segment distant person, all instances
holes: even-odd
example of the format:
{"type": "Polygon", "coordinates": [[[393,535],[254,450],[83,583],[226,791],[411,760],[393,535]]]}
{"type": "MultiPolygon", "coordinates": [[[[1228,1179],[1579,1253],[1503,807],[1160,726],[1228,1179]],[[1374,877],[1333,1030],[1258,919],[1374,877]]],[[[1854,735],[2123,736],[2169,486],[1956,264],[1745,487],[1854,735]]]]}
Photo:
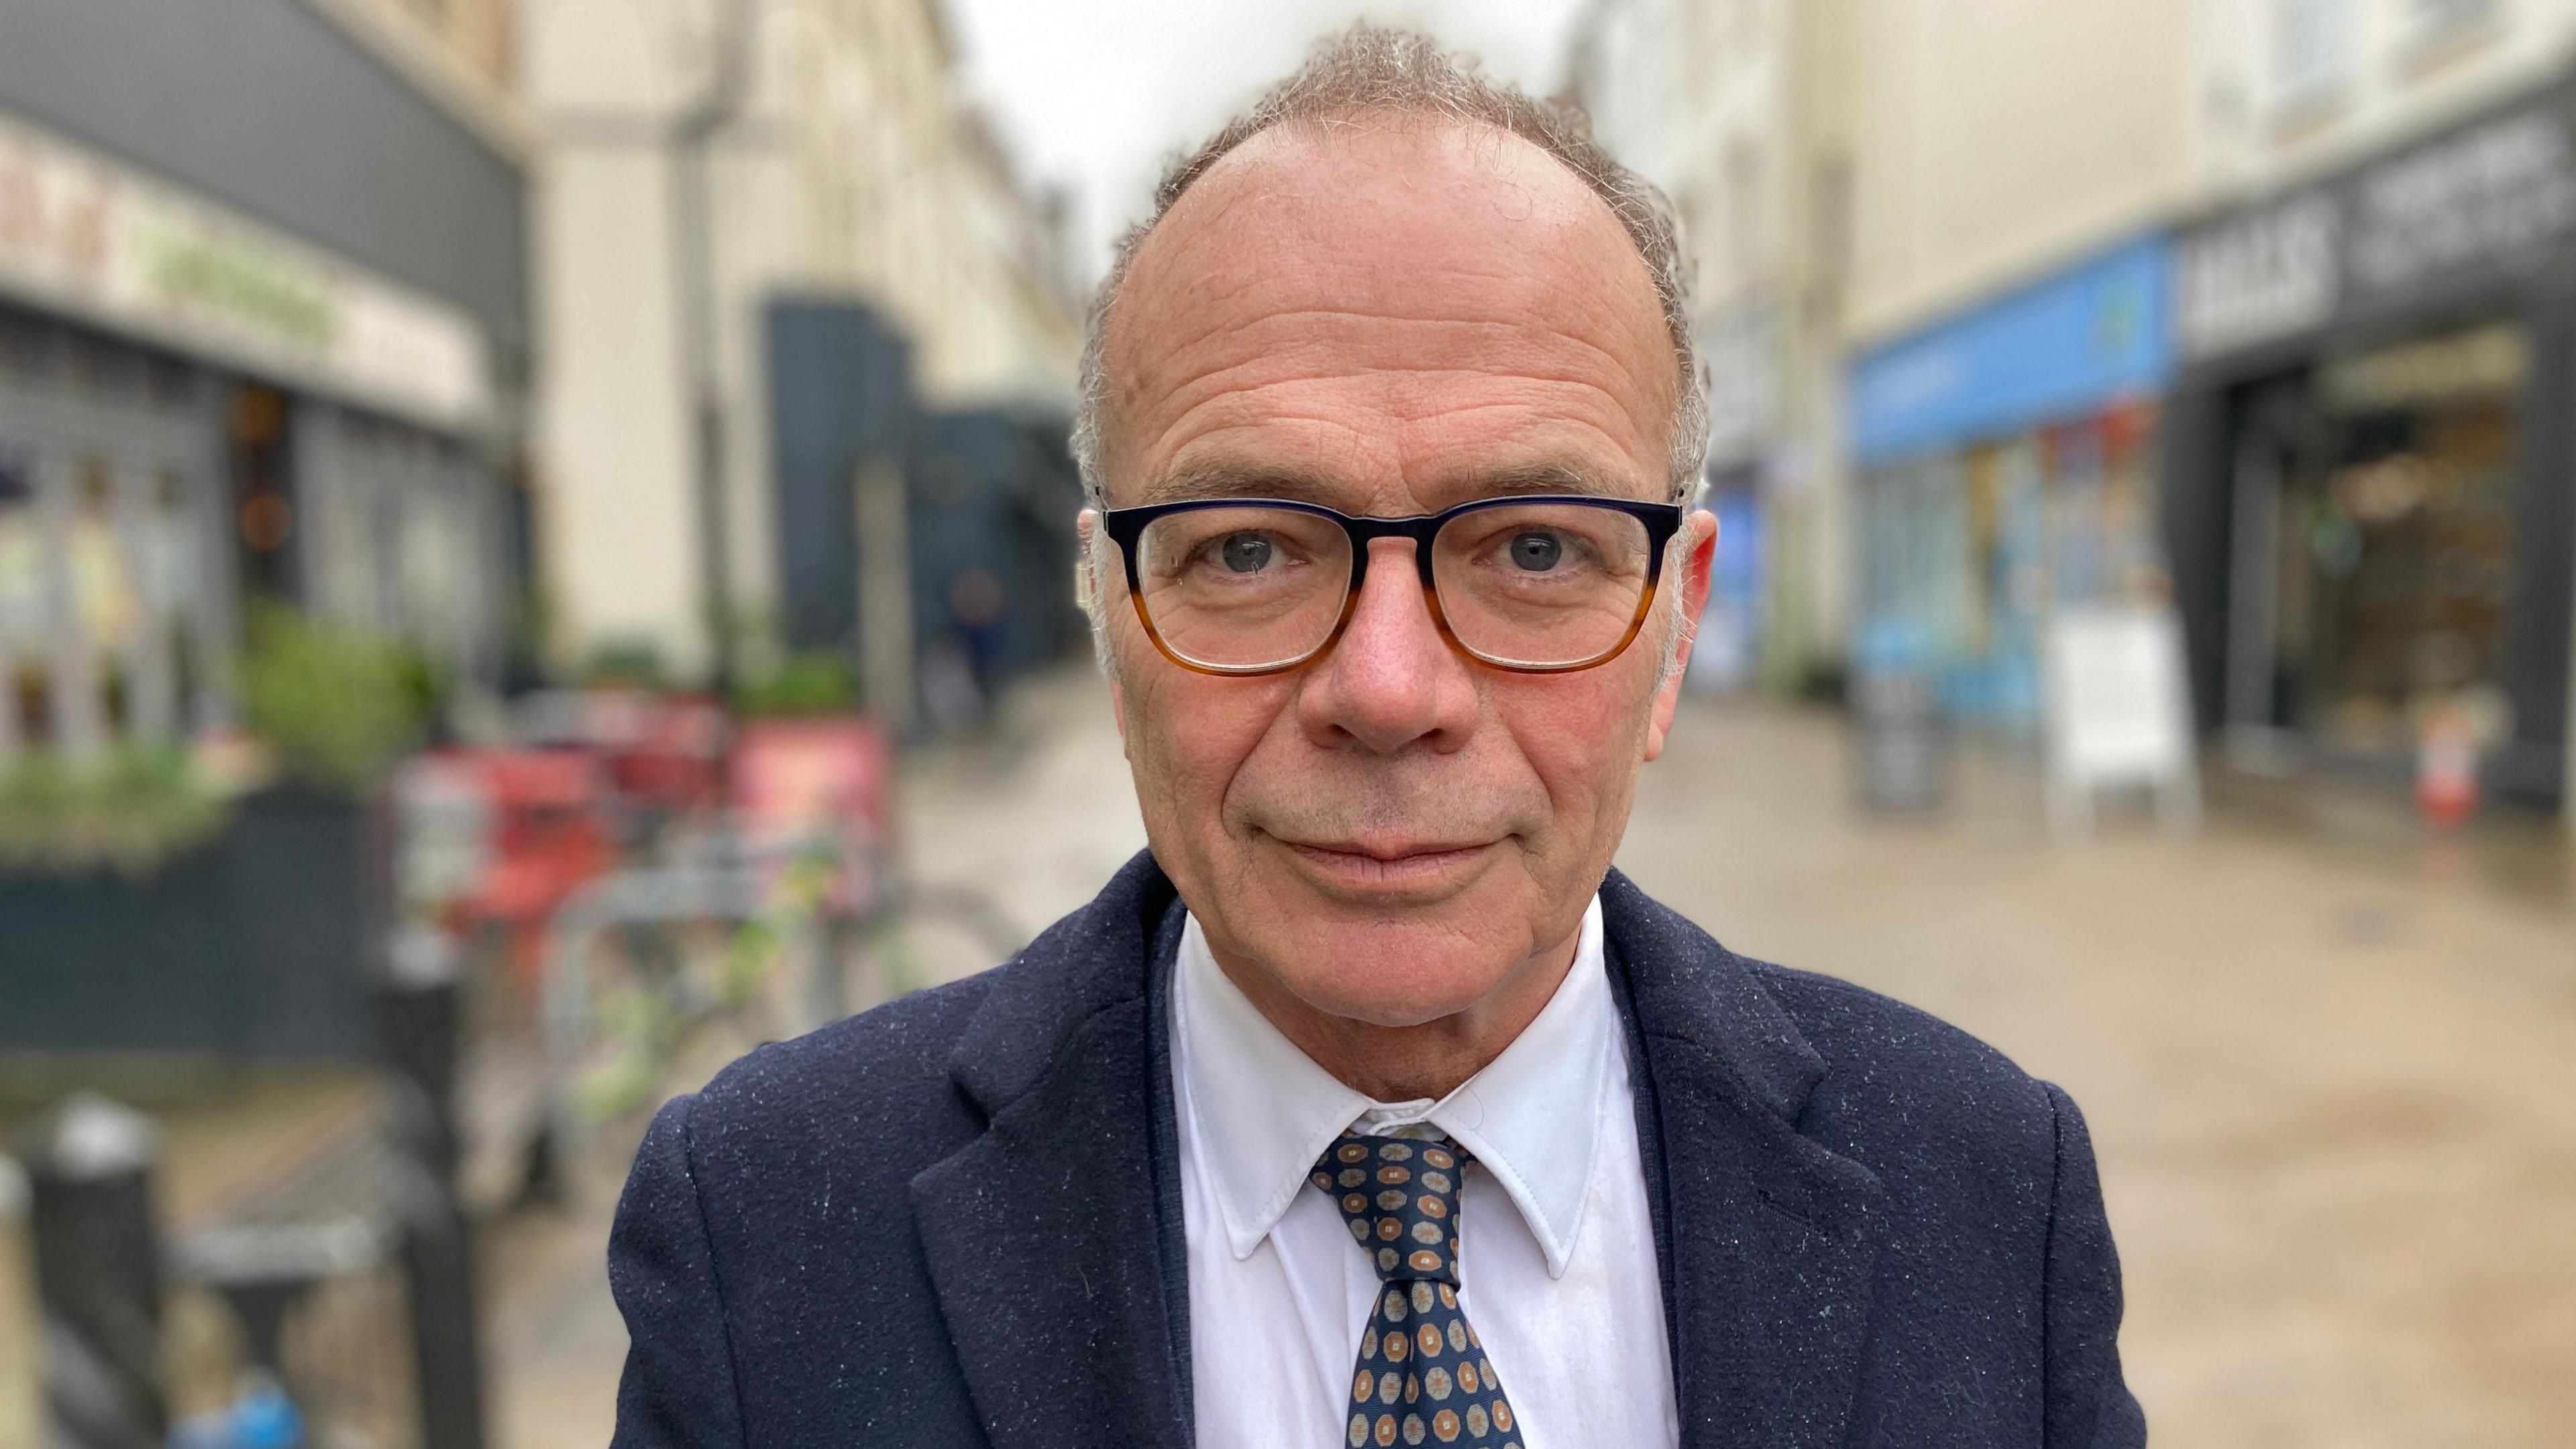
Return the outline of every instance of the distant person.
{"type": "Polygon", "coordinates": [[[1576,117],[1483,80],[1417,36],[1365,27],[1345,34],[1169,175],[1150,224],[1123,247],[1094,321],[1077,442],[1087,483],[1088,592],[1152,849],[1001,968],[755,1053],[661,1113],[639,1153],[609,1253],[631,1334],[617,1445],[1240,1449],[1352,1446],[2121,1446],[2145,1438],[2117,1356],[2119,1277],[2084,1124],[2066,1095],[1945,1024],[1847,984],[1737,957],[1610,869],[1642,767],[1661,752],[1710,574],[1713,522],[1691,507],[1707,427],[1672,230],[1659,195],[1600,151],[1576,117]]]}
{"type": "Polygon", "coordinates": [[[1007,638],[1008,598],[1001,581],[986,568],[974,567],[959,574],[948,589],[948,600],[979,695],[988,709],[999,693],[1007,638]]]}

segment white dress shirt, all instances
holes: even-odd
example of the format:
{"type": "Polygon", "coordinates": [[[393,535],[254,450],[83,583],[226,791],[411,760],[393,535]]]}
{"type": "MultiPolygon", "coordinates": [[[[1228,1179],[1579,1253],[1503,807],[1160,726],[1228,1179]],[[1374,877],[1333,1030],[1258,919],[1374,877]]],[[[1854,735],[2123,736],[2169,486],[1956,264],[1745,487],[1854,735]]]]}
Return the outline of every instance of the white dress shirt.
{"type": "Polygon", "coordinates": [[[1586,912],[1577,957],[1561,987],[1524,1032],[1484,1069],[1439,1102],[1378,1103],[1333,1078],[1279,1032],[1219,969],[1195,918],[1185,927],[1171,1000],[1173,1057],[1185,1220],[1196,1440],[1201,1449],[1328,1449],[1344,1444],[1357,1344],[1381,1291],[1378,1271],[1308,1175],[1339,1134],[1356,1122],[1369,1133],[1423,1121],[1445,1132],[1476,1159],[1460,1190],[1460,1299],[1514,1411],[1523,1449],[1673,1449],[1679,1437],[1668,1346],[1623,1033],[1607,979],[1598,898],[1586,912]]]}

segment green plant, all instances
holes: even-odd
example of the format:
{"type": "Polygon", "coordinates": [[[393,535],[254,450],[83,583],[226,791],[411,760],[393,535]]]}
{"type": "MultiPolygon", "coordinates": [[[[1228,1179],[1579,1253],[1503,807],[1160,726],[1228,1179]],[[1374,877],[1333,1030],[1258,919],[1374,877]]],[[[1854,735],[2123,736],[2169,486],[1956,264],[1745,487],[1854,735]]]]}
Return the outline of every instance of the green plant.
{"type": "Polygon", "coordinates": [[[786,716],[848,713],[858,707],[861,697],[858,675],[847,657],[838,651],[804,651],[789,656],[774,672],[737,690],[735,704],[742,714],[753,716],[786,716]]]}
{"type": "Polygon", "coordinates": [[[136,876],[217,834],[229,812],[224,799],[204,786],[177,752],[135,749],[114,755],[92,766],[74,766],[47,755],[31,756],[0,773],[0,865],[66,872],[111,868],[136,876]]]}
{"type": "Polygon", "coordinates": [[[580,672],[582,678],[587,684],[655,689],[663,687],[668,679],[668,671],[657,643],[644,637],[602,640],[593,647],[580,672]]]}
{"type": "Polygon", "coordinates": [[[435,708],[439,681],[412,649],[371,633],[323,625],[283,606],[265,605],[255,610],[239,677],[247,722],[274,750],[282,774],[303,784],[336,793],[359,794],[383,779],[425,736],[435,708]]]}

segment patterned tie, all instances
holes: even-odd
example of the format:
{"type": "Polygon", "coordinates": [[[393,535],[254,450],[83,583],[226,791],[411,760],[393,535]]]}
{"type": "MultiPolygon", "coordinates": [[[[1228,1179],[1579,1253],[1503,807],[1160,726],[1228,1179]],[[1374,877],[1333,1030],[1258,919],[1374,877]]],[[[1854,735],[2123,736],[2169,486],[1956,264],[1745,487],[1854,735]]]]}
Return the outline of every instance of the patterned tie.
{"type": "Polygon", "coordinates": [[[1359,1346],[1347,1440],[1350,1447],[1424,1444],[1426,1437],[1440,1444],[1519,1449],[1514,1415],[1459,1305],[1457,1265],[1459,1186],[1469,1156],[1445,1139],[1372,1136],[1347,1130],[1320,1161],[1310,1181],[1336,1203],[1385,1285],[1359,1346]]]}

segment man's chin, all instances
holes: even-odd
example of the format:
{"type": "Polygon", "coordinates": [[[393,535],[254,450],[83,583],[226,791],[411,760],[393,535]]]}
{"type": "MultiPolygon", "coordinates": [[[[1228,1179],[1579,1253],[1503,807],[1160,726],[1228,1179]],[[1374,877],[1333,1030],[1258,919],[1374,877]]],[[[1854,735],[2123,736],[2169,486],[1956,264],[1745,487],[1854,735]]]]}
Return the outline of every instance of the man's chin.
{"type": "Polygon", "coordinates": [[[1400,974],[1355,975],[1339,962],[1311,961],[1284,970],[1285,982],[1304,1004],[1325,1016],[1387,1030],[1416,1028],[1465,1013],[1489,995],[1504,972],[1489,961],[1420,964],[1400,974]]]}
{"type": "Polygon", "coordinates": [[[1512,918],[1501,912],[1478,912],[1456,901],[1450,908],[1367,917],[1335,915],[1298,921],[1256,947],[1274,979],[1307,1006],[1326,1015],[1383,1028],[1409,1028],[1453,1016],[1484,1000],[1524,957],[1526,940],[1494,929],[1512,918]]]}

